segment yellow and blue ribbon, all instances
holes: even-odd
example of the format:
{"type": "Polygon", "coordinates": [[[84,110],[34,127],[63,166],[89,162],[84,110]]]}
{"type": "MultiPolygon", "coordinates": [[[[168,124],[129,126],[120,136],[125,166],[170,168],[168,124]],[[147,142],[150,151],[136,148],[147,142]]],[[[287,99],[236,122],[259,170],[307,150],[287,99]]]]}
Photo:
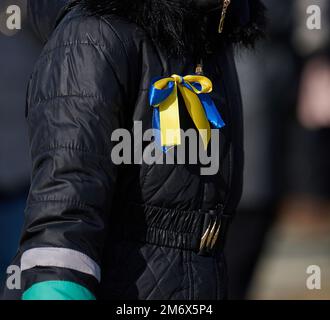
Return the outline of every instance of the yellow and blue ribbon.
{"type": "Polygon", "coordinates": [[[151,84],[149,96],[150,104],[154,108],[153,113],[153,128],[156,129],[156,142],[157,140],[166,152],[171,146],[181,145],[180,118],[179,111],[178,88],[182,96],[189,114],[200,134],[203,142],[204,147],[206,150],[211,137],[211,132],[210,123],[216,128],[221,129],[225,124],[210,95],[213,89],[211,80],[206,77],[197,75],[190,75],[183,77],[176,75],[172,75],[171,77],[159,79],[155,79],[151,84]]]}

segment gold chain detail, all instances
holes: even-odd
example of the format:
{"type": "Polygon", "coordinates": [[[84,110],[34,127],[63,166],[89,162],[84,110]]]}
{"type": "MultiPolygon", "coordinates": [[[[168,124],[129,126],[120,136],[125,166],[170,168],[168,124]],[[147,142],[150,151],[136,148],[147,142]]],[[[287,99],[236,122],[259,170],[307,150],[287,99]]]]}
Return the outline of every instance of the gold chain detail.
{"type": "Polygon", "coordinates": [[[221,16],[218,32],[221,33],[223,32],[225,20],[228,8],[231,3],[231,0],[224,0],[223,5],[221,16]]]}

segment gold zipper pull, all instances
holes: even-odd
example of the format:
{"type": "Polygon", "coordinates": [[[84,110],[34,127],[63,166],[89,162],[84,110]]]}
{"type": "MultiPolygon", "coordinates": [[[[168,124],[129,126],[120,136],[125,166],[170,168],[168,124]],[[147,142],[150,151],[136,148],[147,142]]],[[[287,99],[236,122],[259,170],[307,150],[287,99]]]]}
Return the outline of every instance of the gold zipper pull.
{"type": "Polygon", "coordinates": [[[221,33],[223,32],[225,20],[228,8],[231,3],[231,0],[224,0],[223,2],[223,6],[221,15],[221,19],[220,20],[218,32],[221,33]]]}

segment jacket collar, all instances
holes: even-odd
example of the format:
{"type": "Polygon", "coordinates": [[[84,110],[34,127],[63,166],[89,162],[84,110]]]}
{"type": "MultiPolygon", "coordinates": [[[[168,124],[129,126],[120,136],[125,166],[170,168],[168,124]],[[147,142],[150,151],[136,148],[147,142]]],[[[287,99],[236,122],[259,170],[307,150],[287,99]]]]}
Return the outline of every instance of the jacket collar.
{"type": "MultiPolygon", "coordinates": [[[[192,53],[197,56],[204,56],[206,52],[216,50],[220,42],[238,43],[247,46],[253,46],[256,40],[263,35],[265,24],[265,8],[260,0],[232,0],[232,3],[227,14],[224,32],[220,36],[217,32],[221,12],[221,8],[205,14],[198,10],[196,3],[200,0],[74,0],[71,7],[78,6],[82,8],[85,13],[91,15],[106,16],[114,14],[125,18],[143,28],[152,39],[156,43],[165,51],[169,54],[182,55],[188,53],[192,53]]],[[[223,0],[219,0],[221,7],[223,0]]]]}

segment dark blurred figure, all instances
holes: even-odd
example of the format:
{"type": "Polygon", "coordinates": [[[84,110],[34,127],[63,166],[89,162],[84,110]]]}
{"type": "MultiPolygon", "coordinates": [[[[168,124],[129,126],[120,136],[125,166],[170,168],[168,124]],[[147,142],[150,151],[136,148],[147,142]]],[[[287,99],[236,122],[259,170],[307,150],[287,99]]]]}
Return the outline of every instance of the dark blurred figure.
{"type": "MultiPolygon", "coordinates": [[[[245,146],[246,154],[244,195],[238,212],[231,227],[226,248],[229,277],[229,299],[245,299],[267,235],[283,199],[295,193],[306,194],[313,189],[315,194],[329,196],[329,149],[330,141],[325,129],[318,133],[305,130],[297,121],[297,107],[301,90],[300,78],[305,64],[313,55],[317,55],[327,47],[330,38],[321,36],[322,31],[318,30],[309,31],[306,26],[307,15],[306,10],[309,5],[322,4],[322,18],[326,21],[325,6],[328,1],[298,0],[264,0],[268,8],[269,22],[269,38],[258,49],[258,54],[248,52],[237,58],[245,111],[245,146]]],[[[330,93],[330,87],[326,94],[330,93]]],[[[317,99],[316,95],[311,99],[317,99]]]]}
{"type": "Polygon", "coordinates": [[[28,6],[28,16],[29,24],[37,37],[41,41],[45,43],[49,37],[49,34],[53,31],[56,24],[57,19],[61,14],[61,10],[72,0],[58,0],[54,1],[44,0],[27,0],[28,6]],[[42,16],[42,19],[38,19],[38,17],[42,16]]]}
{"type": "Polygon", "coordinates": [[[330,196],[330,2],[326,0],[313,1],[320,6],[322,15],[321,26],[321,30],[317,30],[309,31],[304,25],[301,17],[304,13],[304,8],[301,6],[303,1],[296,4],[298,14],[297,20],[301,21],[295,31],[294,40],[297,50],[304,61],[301,77],[296,116],[291,132],[289,165],[288,169],[289,181],[288,190],[291,196],[302,198],[308,197],[317,201],[325,202],[329,202],[330,196]]]}
{"type": "Polygon", "coordinates": [[[293,21],[293,1],[281,0],[266,0],[265,3],[268,9],[269,29],[268,39],[258,47],[257,54],[249,52],[237,58],[238,71],[241,82],[245,122],[245,178],[242,202],[230,229],[226,249],[229,277],[229,299],[245,299],[246,295],[268,231],[274,220],[283,184],[284,151],[284,143],[288,114],[295,104],[296,89],[295,85],[298,79],[296,57],[292,48],[291,41],[293,21]]]}
{"type": "MultiPolygon", "coordinates": [[[[30,168],[27,131],[24,114],[25,114],[25,104],[26,86],[34,64],[39,54],[40,45],[28,28],[26,22],[26,1],[19,0],[14,3],[21,8],[22,17],[23,21],[21,30],[10,31],[5,29],[4,25],[1,20],[0,41],[0,50],[1,54],[0,63],[0,148],[1,151],[0,156],[0,284],[4,279],[6,269],[15,254],[18,247],[18,243],[23,219],[26,197],[28,192],[30,176],[30,168]]],[[[7,18],[5,14],[7,6],[13,3],[12,1],[1,1],[0,7],[1,19],[7,18]]]]}

